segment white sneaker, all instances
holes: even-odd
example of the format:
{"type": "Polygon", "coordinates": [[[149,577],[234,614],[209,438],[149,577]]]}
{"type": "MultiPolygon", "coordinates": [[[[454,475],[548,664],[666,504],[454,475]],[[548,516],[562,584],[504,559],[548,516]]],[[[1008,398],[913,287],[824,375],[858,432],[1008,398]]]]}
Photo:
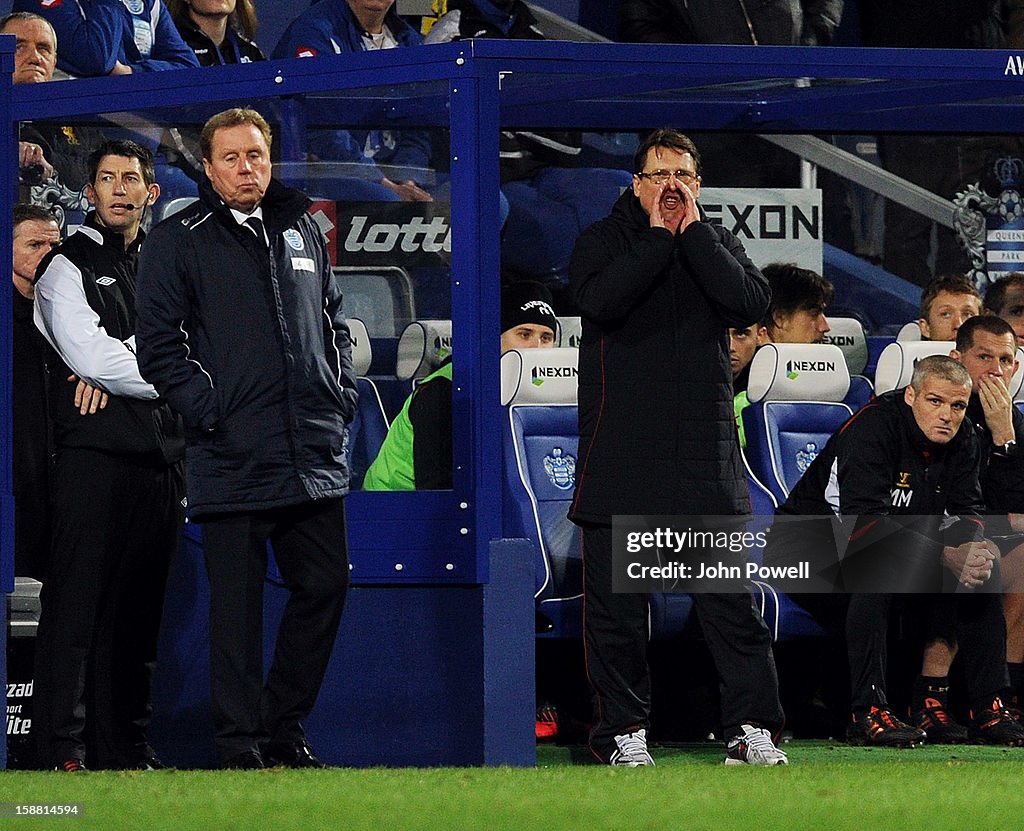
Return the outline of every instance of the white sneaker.
{"type": "Polygon", "coordinates": [[[647,749],[646,729],[639,729],[633,733],[629,733],[615,736],[617,748],[610,756],[609,762],[610,766],[625,766],[629,767],[654,766],[654,761],[647,749]]]}
{"type": "Polygon", "coordinates": [[[776,747],[768,730],[744,723],[741,727],[743,733],[730,740],[727,745],[725,765],[788,765],[788,756],[776,747]]]}

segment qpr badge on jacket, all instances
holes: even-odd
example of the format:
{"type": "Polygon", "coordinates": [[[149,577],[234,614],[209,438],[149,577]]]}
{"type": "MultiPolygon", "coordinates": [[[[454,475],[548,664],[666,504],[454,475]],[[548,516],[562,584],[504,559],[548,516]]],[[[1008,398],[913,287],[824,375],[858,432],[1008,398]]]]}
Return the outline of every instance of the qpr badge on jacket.
{"type": "Polygon", "coordinates": [[[283,232],[283,236],[287,243],[293,250],[298,251],[304,250],[304,242],[300,233],[293,229],[289,229],[283,232]]]}

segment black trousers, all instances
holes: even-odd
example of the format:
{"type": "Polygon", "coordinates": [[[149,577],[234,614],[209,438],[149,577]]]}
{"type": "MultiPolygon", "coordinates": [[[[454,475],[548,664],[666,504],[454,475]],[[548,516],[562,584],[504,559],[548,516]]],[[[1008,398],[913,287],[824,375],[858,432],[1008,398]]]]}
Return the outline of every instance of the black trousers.
{"type": "MultiPolygon", "coordinates": [[[[645,594],[616,594],[612,592],[612,530],[610,526],[590,525],[583,527],[584,597],[584,638],[586,666],[594,698],[594,724],[589,738],[594,754],[606,762],[615,747],[614,736],[650,726],[651,682],[646,656],[648,633],[648,602],[645,594]]],[[[753,723],[775,731],[782,728],[784,717],[778,693],[778,684],[769,631],[748,594],[694,594],[694,602],[699,621],[720,679],[723,730],[726,738],[738,734],[743,723],[753,723]]]]}
{"type": "Polygon", "coordinates": [[[145,753],[151,710],[151,684],[169,566],[180,541],[184,518],[184,483],[181,465],[168,466],[86,449],[70,448],[59,451],[54,472],[54,526],[50,574],[41,591],[42,611],[36,644],[35,707],[40,763],[49,767],[71,758],[86,759],[86,723],[89,727],[89,765],[98,769],[131,767],[145,753]]]}
{"type": "MultiPolygon", "coordinates": [[[[972,708],[987,707],[993,698],[1009,686],[1006,662],[1006,629],[1001,597],[998,593],[903,595],[914,614],[924,617],[934,635],[954,636],[959,645],[959,654],[964,663],[967,691],[972,708]],[[939,627],[935,621],[942,621],[945,625],[939,627]]],[[[851,702],[853,712],[859,717],[874,704],[885,704],[885,681],[887,662],[887,635],[893,594],[852,594],[850,598],[846,624],[847,643],[851,677],[851,702]]]]}
{"type": "Polygon", "coordinates": [[[265,741],[293,741],[305,739],[301,723],[315,703],[332,652],[347,593],[349,577],[344,505],[341,497],[255,512],[202,516],[205,560],[210,584],[210,620],[212,696],[218,753],[224,761],[265,741]],[[278,632],[270,670],[264,682],[263,671],[263,589],[266,570],[268,540],[290,595],[278,632]]]}

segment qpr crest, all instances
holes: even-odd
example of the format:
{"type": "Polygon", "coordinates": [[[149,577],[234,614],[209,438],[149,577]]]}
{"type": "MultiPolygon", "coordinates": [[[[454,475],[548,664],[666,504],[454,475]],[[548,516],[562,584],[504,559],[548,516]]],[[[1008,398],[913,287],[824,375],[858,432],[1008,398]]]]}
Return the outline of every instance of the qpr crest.
{"type": "Polygon", "coordinates": [[[1020,190],[1024,169],[1024,161],[1017,158],[1001,158],[994,164],[994,173],[1003,190],[995,198],[983,190],[979,183],[969,185],[955,196],[953,223],[960,243],[970,259],[971,267],[967,275],[981,291],[1007,273],[1024,268],[1024,208],[1020,190]]]}
{"type": "Polygon", "coordinates": [[[574,487],[576,460],[572,455],[563,455],[563,448],[555,447],[543,460],[544,469],[553,485],[560,490],[568,490],[574,487]]]}
{"type": "Polygon", "coordinates": [[[128,10],[133,15],[139,15],[143,13],[145,7],[144,0],[123,0],[123,3],[128,10]]]}
{"type": "Polygon", "coordinates": [[[798,470],[801,474],[805,473],[808,468],[820,452],[815,442],[808,442],[803,449],[797,451],[795,457],[798,470]]]}

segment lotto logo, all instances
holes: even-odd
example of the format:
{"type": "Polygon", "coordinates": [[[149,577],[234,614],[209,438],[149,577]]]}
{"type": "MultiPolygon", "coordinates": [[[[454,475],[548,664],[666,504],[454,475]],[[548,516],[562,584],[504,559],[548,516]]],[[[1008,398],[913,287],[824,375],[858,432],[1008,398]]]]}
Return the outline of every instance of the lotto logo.
{"type": "Polygon", "coordinates": [[[45,9],[50,9],[60,7],[62,4],[62,0],[40,0],[40,5],[45,9]]]}
{"type": "MultiPolygon", "coordinates": [[[[296,57],[304,58],[317,56],[317,49],[310,47],[298,47],[296,50],[296,57]]],[[[60,3],[60,0],[56,1],[60,3]]]]}

